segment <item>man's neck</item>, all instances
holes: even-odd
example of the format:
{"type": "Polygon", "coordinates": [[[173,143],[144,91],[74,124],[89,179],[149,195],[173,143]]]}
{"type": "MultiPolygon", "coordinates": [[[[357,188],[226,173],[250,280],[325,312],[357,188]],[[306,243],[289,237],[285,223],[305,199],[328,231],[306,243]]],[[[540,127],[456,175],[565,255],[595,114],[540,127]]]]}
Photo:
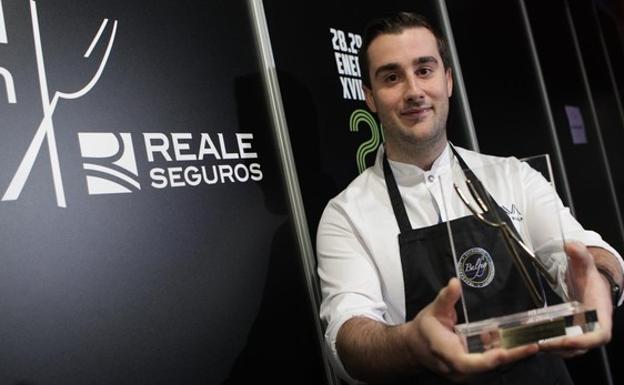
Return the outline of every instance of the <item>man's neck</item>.
{"type": "Polygon", "coordinates": [[[445,137],[444,139],[433,143],[420,144],[402,143],[399,146],[394,143],[385,143],[385,150],[389,160],[416,165],[416,166],[425,171],[430,170],[433,164],[447,147],[447,141],[445,137]]]}

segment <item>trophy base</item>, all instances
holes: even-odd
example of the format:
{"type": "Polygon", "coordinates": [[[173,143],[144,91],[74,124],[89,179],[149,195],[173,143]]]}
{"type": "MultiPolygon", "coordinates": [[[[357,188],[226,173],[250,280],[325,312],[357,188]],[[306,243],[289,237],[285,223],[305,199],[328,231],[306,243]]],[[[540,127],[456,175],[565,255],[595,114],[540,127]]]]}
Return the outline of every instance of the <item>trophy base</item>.
{"type": "Polygon", "coordinates": [[[472,323],[466,323],[455,326],[455,330],[462,340],[469,353],[482,352],[495,348],[509,348],[537,342],[551,338],[565,336],[579,335],[595,330],[599,327],[596,310],[587,308],[578,302],[570,302],[500,317],[492,318],[472,323]]]}

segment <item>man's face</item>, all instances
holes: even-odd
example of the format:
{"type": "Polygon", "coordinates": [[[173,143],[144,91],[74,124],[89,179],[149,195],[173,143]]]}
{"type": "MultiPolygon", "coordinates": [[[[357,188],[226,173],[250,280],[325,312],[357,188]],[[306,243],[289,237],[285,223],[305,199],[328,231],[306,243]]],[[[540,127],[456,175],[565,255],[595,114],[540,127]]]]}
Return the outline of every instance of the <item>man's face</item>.
{"type": "Polygon", "coordinates": [[[365,88],[366,102],[370,109],[377,113],[385,131],[386,147],[388,151],[397,153],[402,149],[433,145],[446,142],[446,124],[450,96],[452,91],[452,78],[450,70],[445,71],[441,57],[438,51],[436,37],[427,28],[409,28],[398,34],[383,34],[375,38],[368,47],[369,70],[371,89],[365,88]]]}

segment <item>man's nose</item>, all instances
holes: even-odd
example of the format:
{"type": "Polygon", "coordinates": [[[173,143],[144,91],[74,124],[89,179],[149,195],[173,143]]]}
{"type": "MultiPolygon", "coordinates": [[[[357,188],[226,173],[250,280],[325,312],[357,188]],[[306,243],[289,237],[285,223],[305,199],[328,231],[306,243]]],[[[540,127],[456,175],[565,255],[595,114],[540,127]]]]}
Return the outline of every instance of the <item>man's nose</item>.
{"type": "Polygon", "coordinates": [[[419,79],[415,75],[411,74],[411,75],[407,76],[405,84],[404,98],[407,100],[416,100],[424,98],[424,91],[421,84],[419,79]]]}

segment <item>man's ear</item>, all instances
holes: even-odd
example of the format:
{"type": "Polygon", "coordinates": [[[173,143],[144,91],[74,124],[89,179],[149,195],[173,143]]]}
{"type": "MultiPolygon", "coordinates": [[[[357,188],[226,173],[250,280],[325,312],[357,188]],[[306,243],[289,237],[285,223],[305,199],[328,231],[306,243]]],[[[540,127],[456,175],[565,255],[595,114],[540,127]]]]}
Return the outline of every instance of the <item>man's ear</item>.
{"type": "Polygon", "coordinates": [[[448,96],[451,97],[453,88],[453,80],[452,69],[450,68],[449,67],[446,71],[447,84],[447,88],[448,96]]]}
{"type": "Polygon", "coordinates": [[[365,97],[365,100],[368,107],[372,112],[376,113],[376,108],[374,98],[372,91],[368,86],[364,85],[362,85],[365,97]]]}

